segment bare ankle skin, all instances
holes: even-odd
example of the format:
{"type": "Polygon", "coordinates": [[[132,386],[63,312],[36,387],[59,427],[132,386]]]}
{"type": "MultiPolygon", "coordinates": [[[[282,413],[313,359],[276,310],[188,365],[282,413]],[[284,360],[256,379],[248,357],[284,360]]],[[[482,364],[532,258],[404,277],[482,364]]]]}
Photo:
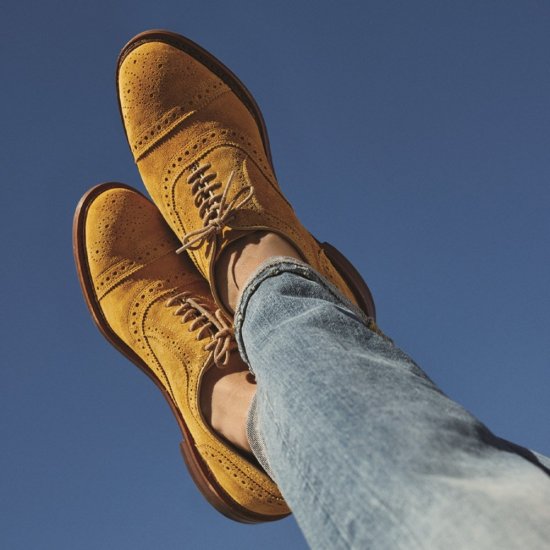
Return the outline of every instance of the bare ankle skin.
{"type": "MultiPolygon", "coordinates": [[[[237,352],[231,355],[230,364],[224,369],[212,368],[207,372],[203,381],[201,393],[201,408],[205,418],[214,430],[242,451],[251,453],[246,433],[246,424],[249,408],[256,391],[256,385],[246,366],[239,357],[237,352]]],[[[274,233],[262,231],[258,231],[240,239],[228,246],[217,261],[215,269],[216,283],[221,299],[230,311],[234,311],[240,292],[250,276],[261,264],[272,257],[287,256],[302,259],[294,247],[285,239],[274,233]]]]}
{"type": "Polygon", "coordinates": [[[215,275],[218,291],[221,299],[226,307],[233,312],[242,288],[252,273],[265,261],[275,256],[288,256],[301,260],[301,256],[293,246],[285,239],[275,233],[262,231],[258,231],[244,237],[229,245],[222,253],[216,264],[215,275]]]}
{"type": "Polygon", "coordinates": [[[206,420],[214,430],[242,451],[251,453],[246,433],[246,425],[249,408],[256,391],[256,385],[254,379],[240,358],[237,351],[231,355],[228,367],[222,369],[214,367],[210,368],[204,377],[201,390],[201,409],[206,420]]]}

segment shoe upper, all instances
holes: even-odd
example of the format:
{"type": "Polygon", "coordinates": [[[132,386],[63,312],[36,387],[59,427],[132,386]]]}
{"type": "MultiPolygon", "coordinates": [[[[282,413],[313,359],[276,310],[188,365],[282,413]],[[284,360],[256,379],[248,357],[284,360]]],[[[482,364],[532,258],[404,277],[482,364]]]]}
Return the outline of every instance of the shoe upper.
{"type": "Polygon", "coordinates": [[[214,263],[221,251],[231,242],[251,230],[261,229],[278,233],[291,242],[309,264],[331,281],[352,301],[356,301],[352,293],[317,242],[300,223],[291,206],[281,192],[273,171],[257,120],[240,96],[204,63],[182,49],[157,39],[137,44],[123,56],[118,72],[118,89],[121,111],[129,143],[143,180],[154,201],[200,271],[209,281],[214,298],[221,308],[212,276],[214,263]]]}
{"type": "Polygon", "coordinates": [[[202,376],[214,361],[213,355],[216,348],[223,352],[228,350],[228,325],[215,309],[208,286],[187,257],[174,253],[179,244],[154,206],[140,194],[126,188],[112,188],[98,195],[87,208],[84,233],[87,269],[100,324],[121,351],[131,356],[162,389],[184,420],[198,452],[221,487],[240,505],[257,513],[274,516],[288,514],[289,510],[273,481],[261,470],[234,450],[211,430],[200,411],[199,395],[202,376]]]}

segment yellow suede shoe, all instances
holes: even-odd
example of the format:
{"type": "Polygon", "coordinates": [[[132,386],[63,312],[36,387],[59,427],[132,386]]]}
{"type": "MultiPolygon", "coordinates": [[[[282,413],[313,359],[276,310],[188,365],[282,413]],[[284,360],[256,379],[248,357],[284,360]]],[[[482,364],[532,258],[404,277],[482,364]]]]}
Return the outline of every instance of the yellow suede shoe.
{"type": "Polygon", "coordinates": [[[166,31],[148,31],[133,38],[124,48],[119,57],[117,73],[117,88],[120,109],[128,141],[145,185],[162,214],[182,243],[179,252],[186,250],[209,283],[216,303],[223,309],[213,278],[214,263],[228,244],[252,231],[263,230],[277,233],[289,241],[302,255],[303,259],[340,289],[343,294],[362,308],[369,317],[375,318],[374,303],[369,289],[352,265],[335,249],[326,243],[322,245],[301,225],[292,208],[281,192],[274,173],[266,128],[260,111],[251,94],[232,72],[209,53],[186,38],[166,31]]]}
{"type": "Polygon", "coordinates": [[[256,463],[246,459],[212,430],[204,419],[200,409],[199,397],[204,373],[215,364],[225,363],[235,346],[230,325],[221,312],[217,311],[206,283],[186,255],[175,255],[178,242],[162,218],[156,207],[138,192],[121,184],[111,183],[97,186],[83,197],[76,210],[73,229],[74,250],[78,273],[85,298],[96,325],[108,340],[152,379],[162,392],[176,417],[184,437],[181,448],[193,479],[207,500],[223,514],[235,520],[248,523],[277,520],[287,516],[290,512],[277,487],[256,463]]]}

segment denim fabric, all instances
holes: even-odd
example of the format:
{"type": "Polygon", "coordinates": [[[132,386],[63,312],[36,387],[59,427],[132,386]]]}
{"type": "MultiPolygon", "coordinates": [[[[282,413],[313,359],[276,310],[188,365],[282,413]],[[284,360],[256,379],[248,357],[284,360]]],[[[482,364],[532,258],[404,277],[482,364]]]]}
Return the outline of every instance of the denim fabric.
{"type": "Polygon", "coordinates": [[[282,259],[264,265],[248,282],[239,301],[234,323],[240,351],[257,378],[257,393],[249,417],[249,440],[257,457],[281,488],[310,546],[315,549],[484,549],[547,549],[550,545],[550,479],[547,459],[493,435],[481,422],[443,394],[417,365],[393,343],[368,329],[364,317],[311,268],[294,260],[282,259]]]}

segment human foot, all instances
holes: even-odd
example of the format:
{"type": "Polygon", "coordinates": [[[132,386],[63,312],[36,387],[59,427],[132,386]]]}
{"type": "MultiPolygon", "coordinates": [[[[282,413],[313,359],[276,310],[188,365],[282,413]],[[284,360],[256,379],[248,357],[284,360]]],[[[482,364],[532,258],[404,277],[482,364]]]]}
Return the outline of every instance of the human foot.
{"type": "Polygon", "coordinates": [[[247,437],[246,428],[248,412],[253,398],[256,392],[256,384],[254,378],[236,353],[231,355],[228,365],[222,369],[209,369],[205,374],[202,382],[200,399],[203,415],[213,429],[240,450],[250,454],[252,453],[247,437]]]}
{"type": "Polygon", "coordinates": [[[222,302],[230,312],[234,312],[237,300],[244,285],[255,270],[263,263],[273,257],[282,256],[292,257],[301,260],[300,253],[287,241],[276,234],[263,231],[251,233],[232,243],[224,250],[216,264],[215,271],[216,282],[222,302]]]}

